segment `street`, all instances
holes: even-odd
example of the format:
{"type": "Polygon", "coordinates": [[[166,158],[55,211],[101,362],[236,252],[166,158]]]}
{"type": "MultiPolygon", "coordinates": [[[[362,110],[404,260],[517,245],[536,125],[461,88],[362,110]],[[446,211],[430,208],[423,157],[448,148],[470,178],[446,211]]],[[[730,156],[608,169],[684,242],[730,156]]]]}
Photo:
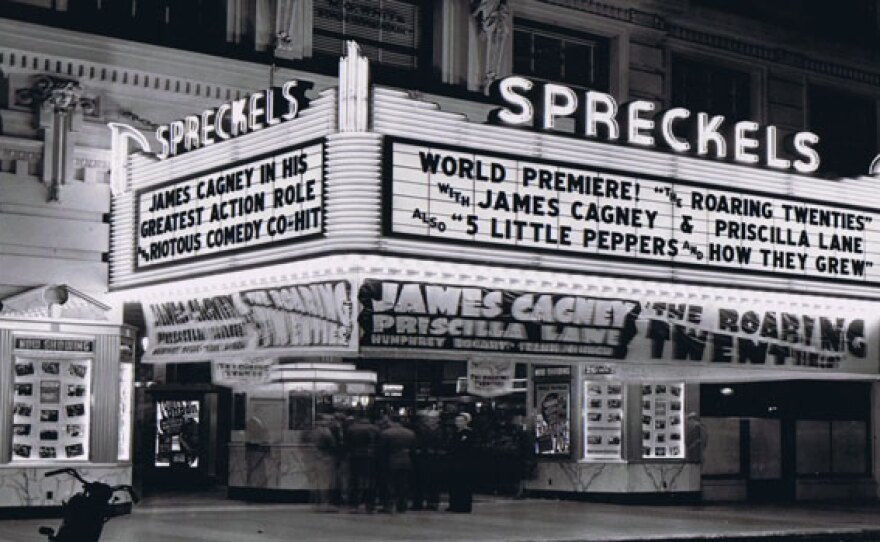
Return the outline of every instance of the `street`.
{"type": "MultiPolygon", "coordinates": [[[[107,526],[102,540],[107,542],[152,541],[173,542],[194,541],[227,542],[308,540],[346,541],[389,540],[447,541],[500,540],[520,541],[635,540],[765,539],[834,540],[880,540],[880,506],[873,504],[845,504],[650,506],[528,499],[512,500],[483,497],[476,501],[473,515],[423,511],[391,515],[382,514],[318,513],[309,505],[271,504],[249,504],[212,497],[145,499],[131,515],[113,519],[107,526]]],[[[36,531],[40,525],[57,525],[58,520],[7,520],[0,523],[0,541],[23,542],[44,540],[36,531]]]]}

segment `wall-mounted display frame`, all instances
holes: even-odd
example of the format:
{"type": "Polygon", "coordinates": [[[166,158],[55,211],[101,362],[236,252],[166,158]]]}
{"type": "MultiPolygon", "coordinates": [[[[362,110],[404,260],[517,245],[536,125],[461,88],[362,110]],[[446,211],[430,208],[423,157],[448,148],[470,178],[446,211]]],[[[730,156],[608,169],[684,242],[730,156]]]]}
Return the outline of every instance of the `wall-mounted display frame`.
{"type": "Polygon", "coordinates": [[[201,450],[199,442],[200,432],[200,420],[201,404],[199,400],[160,400],[155,403],[156,417],[155,467],[166,467],[177,466],[189,468],[198,468],[201,450]]]}
{"type": "Polygon", "coordinates": [[[684,413],[685,388],[684,383],[655,383],[642,385],[641,391],[642,437],[642,457],[654,459],[684,459],[686,450],[685,436],[684,413]]]}
{"type": "Polygon", "coordinates": [[[621,460],[623,448],[624,386],[619,382],[600,381],[584,381],[584,459],[589,461],[604,460],[621,460]]]}
{"type": "Polygon", "coordinates": [[[12,462],[35,461],[87,461],[89,456],[91,373],[93,362],[91,358],[70,359],[52,356],[29,355],[14,357],[12,462]]]}
{"type": "Polygon", "coordinates": [[[571,457],[571,403],[572,397],[571,370],[570,366],[535,366],[534,371],[533,396],[534,400],[535,438],[535,453],[541,456],[571,457]]]}

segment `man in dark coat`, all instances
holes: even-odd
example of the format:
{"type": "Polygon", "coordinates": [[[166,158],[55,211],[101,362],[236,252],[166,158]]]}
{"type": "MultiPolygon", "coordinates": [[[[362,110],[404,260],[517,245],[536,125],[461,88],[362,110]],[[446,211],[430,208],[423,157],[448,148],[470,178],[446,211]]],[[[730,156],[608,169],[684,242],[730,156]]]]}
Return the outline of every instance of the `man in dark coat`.
{"type": "Polygon", "coordinates": [[[420,510],[424,508],[435,510],[439,509],[440,490],[442,475],[443,463],[446,452],[442,436],[440,424],[440,412],[436,410],[427,410],[419,413],[414,429],[417,439],[413,457],[414,465],[413,490],[413,510],[420,510]]]}
{"type": "Polygon", "coordinates": [[[393,420],[388,425],[379,435],[379,446],[385,474],[384,479],[386,485],[384,493],[383,512],[392,512],[395,504],[398,512],[406,512],[408,503],[409,490],[409,481],[412,476],[413,466],[411,456],[416,443],[416,437],[413,431],[401,425],[398,420],[393,420]]]}
{"type": "Polygon", "coordinates": [[[338,450],[338,440],[331,430],[332,416],[321,414],[316,418],[316,425],[310,436],[312,443],[316,448],[315,463],[313,467],[315,484],[315,493],[314,500],[317,510],[321,512],[337,511],[331,502],[335,484],[338,450]]]}
{"type": "Polygon", "coordinates": [[[472,512],[473,476],[473,466],[475,449],[474,434],[470,427],[471,416],[467,413],[460,413],[455,419],[456,431],[451,439],[448,457],[448,467],[450,476],[449,505],[448,512],[468,513],[472,512]]]}
{"type": "Polygon", "coordinates": [[[358,418],[349,425],[345,433],[345,440],[349,461],[349,501],[352,511],[357,511],[360,505],[364,503],[367,513],[373,513],[376,499],[376,464],[379,429],[364,415],[358,418]]]}

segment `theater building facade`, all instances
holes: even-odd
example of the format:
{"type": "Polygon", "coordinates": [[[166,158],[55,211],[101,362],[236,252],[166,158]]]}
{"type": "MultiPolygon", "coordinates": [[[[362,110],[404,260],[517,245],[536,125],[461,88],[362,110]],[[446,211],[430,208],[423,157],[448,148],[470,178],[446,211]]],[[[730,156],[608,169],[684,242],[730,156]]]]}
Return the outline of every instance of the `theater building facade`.
{"type": "Polygon", "coordinates": [[[435,408],[438,390],[407,390],[391,368],[421,364],[465,381],[463,389],[483,398],[524,393],[525,425],[534,433],[538,470],[525,484],[530,492],[609,496],[688,494],[707,500],[872,498],[876,495],[875,404],[878,392],[878,279],[874,275],[878,189],[869,177],[829,181],[813,175],[822,160],[815,133],[797,132],[786,141],[775,127],[682,108],[656,111],[650,101],[619,103],[609,94],[521,77],[499,79],[490,94],[494,111],[484,123],[410,92],[372,83],[369,63],[350,42],[335,82],[290,80],[159,127],[153,137],[119,125],[114,129],[115,187],[111,214],[110,289],[115,300],[140,309],[144,363],[180,367],[211,362],[214,387],[159,386],[150,392],[156,423],[149,468],[158,474],[208,467],[224,474],[232,494],[299,492],[312,486],[306,430],[323,404],[361,407],[406,389],[420,408],[435,408]],[[229,434],[228,458],[193,451],[193,443],[218,442],[229,434]]]}

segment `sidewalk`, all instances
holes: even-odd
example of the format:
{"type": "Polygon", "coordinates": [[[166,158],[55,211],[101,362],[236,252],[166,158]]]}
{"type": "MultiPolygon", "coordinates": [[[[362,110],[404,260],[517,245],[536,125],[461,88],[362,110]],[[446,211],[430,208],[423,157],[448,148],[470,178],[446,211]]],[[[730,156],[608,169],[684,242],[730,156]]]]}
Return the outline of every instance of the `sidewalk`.
{"type": "MultiPolygon", "coordinates": [[[[412,512],[390,515],[383,514],[317,513],[308,505],[270,504],[251,504],[212,498],[175,498],[162,502],[151,498],[137,507],[132,515],[114,519],[107,525],[103,540],[109,542],[150,541],[172,542],[321,541],[499,541],[538,542],[545,541],[752,540],[797,540],[822,541],[843,540],[880,541],[880,504],[716,505],[675,506],[644,506],[546,500],[517,500],[478,498],[472,515],[437,512],[412,512]]],[[[58,520],[0,520],[0,542],[24,542],[44,540],[36,532],[39,525],[56,525],[58,520]]]]}

